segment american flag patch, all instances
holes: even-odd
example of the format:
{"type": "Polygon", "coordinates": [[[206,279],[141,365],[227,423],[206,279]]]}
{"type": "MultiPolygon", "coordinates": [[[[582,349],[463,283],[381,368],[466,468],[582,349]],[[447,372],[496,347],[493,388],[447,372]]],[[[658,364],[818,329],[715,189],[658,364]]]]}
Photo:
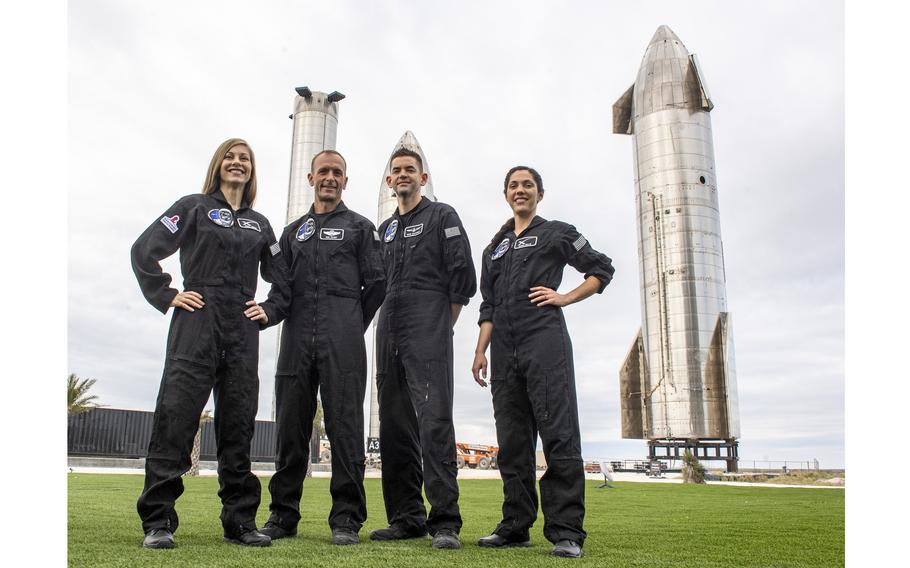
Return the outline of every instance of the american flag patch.
{"type": "Polygon", "coordinates": [[[380,241],[380,238],[378,233],[379,232],[374,230],[373,233],[374,240],[379,241],[380,241]]]}
{"type": "Polygon", "coordinates": [[[444,232],[447,239],[455,237],[461,235],[461,232],[459,226],[453,226],[455,227],[445,228],[444,232]]]}
{"type": "Polygon", "coordinates": [[[275,243],[269,247],[270,253],[271,251],[272,256],[274,256],[280,253],[280,244],[277,242],[275,243]]]}
{"type": "Polygon", "coordinates": [[[587,243],[587,241],[584,236],[580,235],[572,244],[576,251],[580,251],[587,243]]]}

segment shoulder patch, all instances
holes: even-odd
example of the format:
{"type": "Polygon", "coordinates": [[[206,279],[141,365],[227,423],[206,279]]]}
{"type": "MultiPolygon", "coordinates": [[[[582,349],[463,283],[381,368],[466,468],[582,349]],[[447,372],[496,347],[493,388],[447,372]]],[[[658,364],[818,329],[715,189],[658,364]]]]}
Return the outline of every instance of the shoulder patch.
{"type": "Polygon", "coordinates": [[[261,228],[258,222],[254,220],[243,218],[237,217],[237,223],[241,228],[254,230],[261,233],[261,228]]]}
{"type": "Polygon", "coordinates": [[[379,241],[381,240],[379,236],[378,231],[374,230],[372,233],[375,241],[379,241]]]}
{"type": "Polygon", "coordinates": [[[572,243],[572,246],[577,250],[575,251],[580,251],[587,243],[587,242],[586,238],[582,235],[578,235],[580,236],[572,243]]]}
{"type": "Polygon", "coordinates": [[[344,229],[326,228],[321,228],[319,238],[321,240],[327,240],[338,241],[343,240],[344,236],[344,229]]]}
{"type": "Polygon", "coordinates": [[[491,254],[491,260],[496,260],[500,258],[508,251],[510,243],[510,239],[505,237],[491,254]]]}
{"type": "Polygon", "coordinates": [[[460,227],[455,226],[453,227],[449,227],[444,230],[446,239],[449,239],[461,235],[460,227]]]}
{"type": "Polygon", "coordinates": [[[399,220],[395,219],[387,226],[384,237],[384,242],[391,242],[395,238],[399,224],[399,220]]]}
{"type": "Polygon", "coordinates": [[[160,220],[160,221],[172,234],[177,232],[179,228],[178,223],[180,218],[177,214],[169,217],[164,215],[160,220]]]}
{"type": "Polygon", "coordinates": [[[271,251],[272,256],[275,256],[280,253],[280,244],[277,242],[275,243],[269,247],[270,253],[271,251]]]}
{"type": "Polygon", "coordinates": [[[423,233],[424,223],[419,224],[405,227],[403,235],[404,238],[408,238],[418,236],[423,233]]]}
{"type": "Polygon", "coordinates": [[[536,247],[538,240],[538,236],[528,236],[526,237],[519,238],[515,241],[514,248],[516,250],[531,247],[536,247]]]}

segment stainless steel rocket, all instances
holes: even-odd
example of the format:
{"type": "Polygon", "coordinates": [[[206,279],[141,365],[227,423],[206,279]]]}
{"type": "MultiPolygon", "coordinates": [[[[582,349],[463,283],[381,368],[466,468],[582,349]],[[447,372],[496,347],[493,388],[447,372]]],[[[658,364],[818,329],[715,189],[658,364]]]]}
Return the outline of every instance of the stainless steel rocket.
{"type": "MultiPolygon", "coordinates": [[[[287,225],[306,213],[314,201],[314,190],[309,184],[307,178],[312,158],[321,151],[335,148],[338,120],[338,102],[346,96],[336,91],[329,94],[311,91],[307,86],[296,88],[293,113],[289,116],[293,121],[290,170],[286,220],[287,225]]],[[[271,419],[276,420],[276,396],[273,392],[271,419]]],[[[283,325],[279,324],[277,337],[276,352],[280,347],[283,325]]]]}
{"type": "Polygon", "coordinates": [[[309,185],[307,179],[312,158],[321,151],[335,148],[338,120],[338,102],[346,96],[336,91],[329,94],[311,91],[308,87],[299,87],[294,102],[294,111],[290,117],[293,121],[292,149],[286,223],[292,222],[308,211],[314,199],[314,190],[309,185]]]}
{"type": "Polygon", "coordinates": [[[646,50],[635,82],[613,106],[613,132],[633,137],[640,287],[643,323],[620,372],[622,438],[661,440],[738,439],[740,432],[732,334],[727,304],[710,113],[714,106],[698,62],[668,26],[659,26],[646,50]]]}
{"type": "MultiPolygon", "coordinates": [[[[427,159],[414,134],[408,130],[401,137],[394,147],[387,162],[380,184],[378,203],[377,227],[392,215],[397,207],[397,200],[394,190],[386,184],[386,177],[390,175],[391,161],[391,155],[400,148],[406,148],[419,154],[422,160],[424,173],[430,173],[427,159]]],[[[371,374],[371,386],[369,432],[367,451],[371,453],[378,453],[379,425],[378,390],[376,379],[376,324],[377,316],[373,324],[373,355],[371,374]]],[[[432,176],[428,175],[428,180],[421,190],[421,194],[434,201],[436,200],[432,176]]]]}

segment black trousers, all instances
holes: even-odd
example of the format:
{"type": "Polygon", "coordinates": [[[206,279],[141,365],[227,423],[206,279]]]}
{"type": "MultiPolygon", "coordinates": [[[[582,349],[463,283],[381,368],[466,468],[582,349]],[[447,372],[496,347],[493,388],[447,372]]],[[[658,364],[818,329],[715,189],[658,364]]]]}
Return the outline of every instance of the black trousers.
{"type": "Polygon", "coordinates": [[[413,293],[409,303],[397,303],[392,311],[385,306],[380,316],[377,352],[377,375],[384,502],[389,525],[411,530],[428,530],[432,535],[442,528],[460,531],[462,521],[458,505],[457,464],[454,427],[452,421],[453,387],[452,329],[449,303],[445,295],[413,293]],[[421,486],[431,507],[428,517],[424,504],[421,486]]]}
{"type": "Polygon", "coordinates": [[[215,366],[206,366],[169,357],[166,363],[157,401],[145,470],[145,485],[136,505],[144,531],[160,528],[177,529],[179,522],[174,503],[185,490],[181,477],[191,467],[191,452],[201,413],[210,393],[214,390],[214,423],[217,449],[219,493],[222,503],[221,520],[226,533],[235,534],[242,528],[255,528],[255,516],[260,500],[260,482],[250,469],[250,444],[253,435],[258,398],[258,360],[255,354],[251,357],[238,350],[226,350],[215,366]]]}
{"type": "Polygon", "coordinates": [[[540,330],[531,337],[518,338],[517,344],[507,345],[497,340],[496,335],[509,335],[504,327],[494,328],[493,371],[491,386],[499,450],[498,463],[503,484],[504,500],[502,508],[503,518],[494,532],[510,540],[527,540],[530,528],[537,518],[538,504],[536,476],[536,441],[539,434],[548,468],[539,482],[542,512],[545,520],[543,535],[552,543],[566,538],[583,544],[586,534],[583,528],[585,479],[580,447],[580,436],[571,344],[560,313],[555,311],[548,326],[533,328],[540,330]]]}
{"type": "Polygon", "coordinates": [[[317,390],[321,392],[326,433],[331,445],[332,475],[330,485],[332,505],[328,520],[330,527],[359,531],[367,517],[366,500],[363,482],[365,464],[363,410],[366,381],[365,367],[350,371],[339,368],[334,358],[319,357],[309,361],[299,373],[276,375],[276,403],[278,435],[278,453],[276,461],[276,472],[269,483],[271,520],[286,529],[295,528],[300,518],[299,506],[310,455],[310,440],[317,403],[317,390]]]}

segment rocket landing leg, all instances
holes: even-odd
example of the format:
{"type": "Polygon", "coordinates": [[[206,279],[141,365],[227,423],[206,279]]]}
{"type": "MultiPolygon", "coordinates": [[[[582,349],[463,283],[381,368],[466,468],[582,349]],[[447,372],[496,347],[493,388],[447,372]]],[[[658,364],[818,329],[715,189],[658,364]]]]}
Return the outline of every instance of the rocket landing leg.
{"type": "Polygon", "coordinates": [[[670,460],[681,461],[684,453],[687,449],[700,461],[726,461],[726,472],[731,473],[738,472],[738,465],[739,459],[737,438],[718,440],[707,440],[703,439],[693,440],[668,439],[662,440],[654,439],[648,440],[648,461],[663,460],[670,460]]]}

